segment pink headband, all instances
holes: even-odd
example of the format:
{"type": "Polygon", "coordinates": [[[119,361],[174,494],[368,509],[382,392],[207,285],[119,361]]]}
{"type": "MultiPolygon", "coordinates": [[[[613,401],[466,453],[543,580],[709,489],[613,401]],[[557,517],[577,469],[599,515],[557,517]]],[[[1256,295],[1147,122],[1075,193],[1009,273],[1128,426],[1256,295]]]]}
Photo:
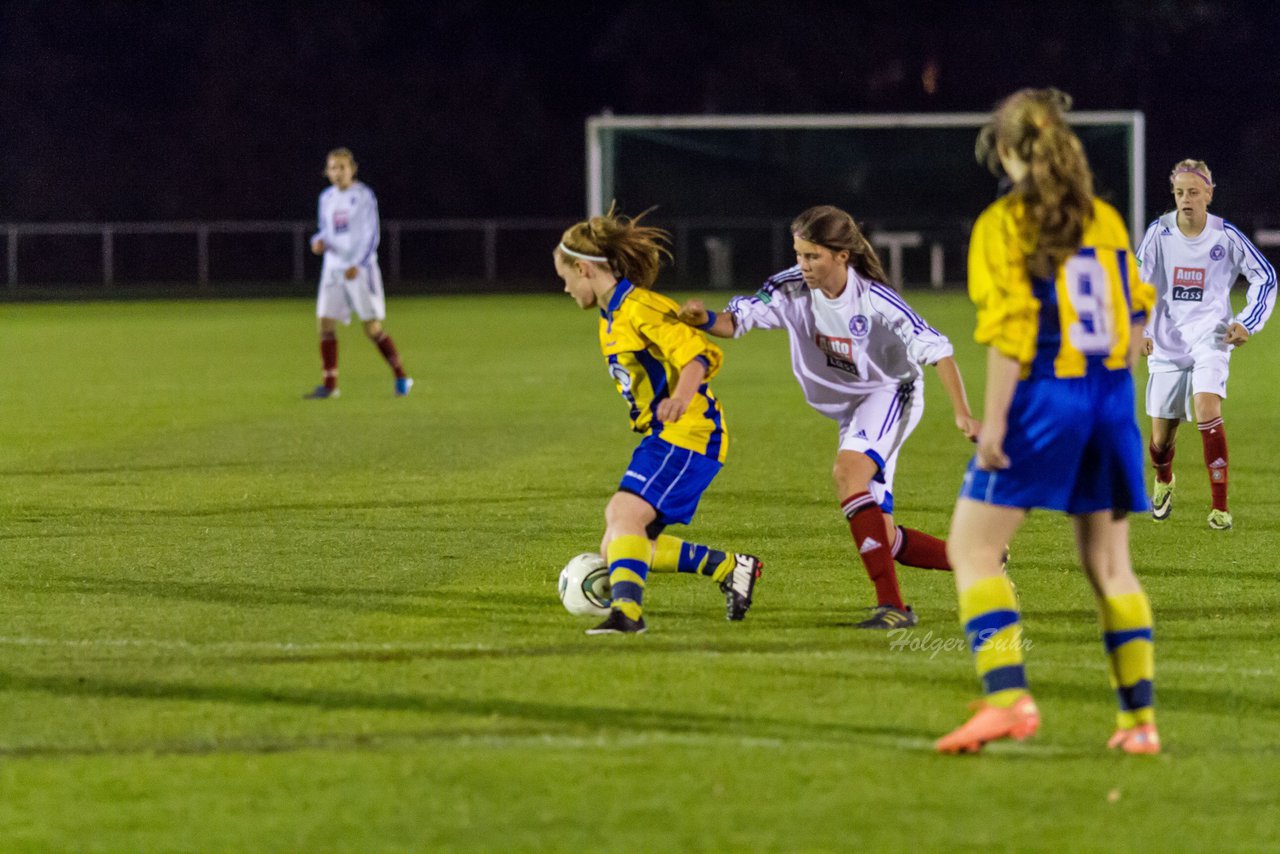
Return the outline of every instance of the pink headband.
{"type": "Polygon", "coordinates": [[[1198,177],[1210,187],[1214,186],[1213,182],[1203,173],[1195,169],[1187,167],[1176,168],[1173,174],[1175,177],[1177,174],[1186,173],[1192,174],[1198,177]]]}

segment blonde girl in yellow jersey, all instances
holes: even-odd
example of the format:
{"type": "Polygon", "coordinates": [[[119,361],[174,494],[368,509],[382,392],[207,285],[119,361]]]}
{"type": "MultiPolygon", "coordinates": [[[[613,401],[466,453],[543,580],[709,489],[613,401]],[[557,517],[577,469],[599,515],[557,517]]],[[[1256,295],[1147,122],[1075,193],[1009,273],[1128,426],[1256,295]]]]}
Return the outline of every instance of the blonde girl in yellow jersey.
{"type": "Polygon", "coordinates": [[[752,555],[730,553],[663,534],[666,525],[690,523],[702,494],[723,465],[729,447],[722,406],[707,384],[722,364],[722,352],[703,335],[677,319],[678,305],[652,290],[669,239],[665,232],[610,210],[608,214],[577,223],[565,231],[553,254],[556,273],[564,281],[564,289],[583,310],[597,308],[600,346],[611,378],[628,408],[632,430],[643,437],[605,510],[606,527],[600,551],[609,564],[612,602],[610,616],[586,634],[621,634],[645,632],[642,601],[649,571],[697,573],[712,578],[726,595],[727,619],[740,621],[749,609],[763,563],[752,555]]]}
{"type": "Polygon", "coordinates": [[[969,292],[978,309],[976,340],[988,348],[984,416],[976,453],[966,472],[946,545],[958,591],[960,617],[985,694],[971,720],[935,743],[943,753],[973,752],[996,738],[1026,739],[1038,729],[1041,715],[1028,689],[1024,667],[1019,602],[1001,566],[1001,556],[1032,507],[1060,511],[1072,517],[1080,559],[1095,596],[1111,680],[1119,705],[1116,729],[1107,746],[1131,753],[1156,753],[1161,749],[1154,718],[1153,621],[1149,601],[1132,569],[1127,514],[1149,509],[1143,482],[1144,451],[1134,412],[1131,329],[1150,300],[1149,286],[1142,284],[1122,219],[1114,208],[1093,197],[1092,178],[1081,144],[1063,118],[1071,100],[1059,91],[1024,89],[1003,101],[979,139],[979,157],[1014,183],[1010,194],[988,207],[976,221],[970,243],[969,292]]]}

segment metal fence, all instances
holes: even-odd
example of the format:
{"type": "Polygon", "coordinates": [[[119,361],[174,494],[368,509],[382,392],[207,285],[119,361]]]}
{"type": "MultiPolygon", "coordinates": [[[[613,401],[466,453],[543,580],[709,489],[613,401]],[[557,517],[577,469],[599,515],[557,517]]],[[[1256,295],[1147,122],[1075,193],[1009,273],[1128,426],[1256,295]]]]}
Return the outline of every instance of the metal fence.
{"type": "MultiPolygon", "coordinates": [[[[55,293],[70,282],[108,293],[128,283],[194,282],[198,290],[213,293],[225,282],[287,282],[299,286],[315,280],[320,261],[309,252],[308,239],[315,226],[311,221],[211,221],[207,222],[25,223],[2,224],[8,296],[16,297],[33,288],[55,293]],[[144,250],[141,244],[149,240],[161,242],[144,250]]],[[[384,220],[380,257],[385,278],[394,283],[482,282],[491,290],[519,289],[523,281],[544,287],[550,278],[549,254],[569,218],[532,217],[384,220]]],[[[672,231],[675,267],[668,279],[679,285],[748,290],[770,273],[792,262],[789,221],[758,218],[685,218],[656,223],[672,231]]],[[[963,281],[968,222],[958,222],[925,229],[869,227],[870,240],[880,249],[892,285],[932,285],[963,281]]],[[[1254,238],[1259,247],[1280,247],[1280,229],[1257,229],[1254,238]]]]}

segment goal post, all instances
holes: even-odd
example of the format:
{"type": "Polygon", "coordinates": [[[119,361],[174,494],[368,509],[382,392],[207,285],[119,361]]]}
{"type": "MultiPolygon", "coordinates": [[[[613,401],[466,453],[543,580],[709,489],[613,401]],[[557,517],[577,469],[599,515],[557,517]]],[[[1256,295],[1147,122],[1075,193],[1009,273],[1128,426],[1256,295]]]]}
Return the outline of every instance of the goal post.
{"type": "MultiPolygon", "coordinates": [[[[976,113],[770,114],[746,115],[598,115],[586,119],[586,198],[589,215],[599,215],[615,198],[628,213],[658,206],[654,219],[695,218],[705,224],[721,220],[786,222],[805,207],[826,202],[848,208],[856,218],[886,232],[909,233],[932,229],[952,241],[996,195],[996,180],[973,160],[976,132],[990,120],[990,113],[976,113]]],[[[1096,191],[1126,215],[1135,245],[1145,228],[1145,118],[1141,111],[1069,111],[1066,118],[1080,136],[1094,170],[1096,191]]]]}

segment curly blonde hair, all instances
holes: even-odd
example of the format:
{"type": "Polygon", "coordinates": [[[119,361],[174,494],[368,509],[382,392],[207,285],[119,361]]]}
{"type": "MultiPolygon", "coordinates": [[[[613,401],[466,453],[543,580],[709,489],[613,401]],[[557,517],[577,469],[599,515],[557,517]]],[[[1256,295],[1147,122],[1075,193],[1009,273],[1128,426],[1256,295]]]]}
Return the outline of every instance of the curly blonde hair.
{"type": "Polygon", "coordinates": [[[1093,179],[1082,144],[1064,119],[1072,104],[1071,96],[1054,88],[1038,89],[1026,88],[1013,93],[998,105],[989,124],[980,132],[975,150],[977,158],[997,175],[1002,174],[998,151],[1003,148],[1028,165],[1028,172],[1011,191],[1025,202],[1025,215],[1019,223],[1022,240],[1028,249],[1028,269],[1036,277],[1047,278],[1082,245],[1084,231],[1093,214],[1093,179]]]}

